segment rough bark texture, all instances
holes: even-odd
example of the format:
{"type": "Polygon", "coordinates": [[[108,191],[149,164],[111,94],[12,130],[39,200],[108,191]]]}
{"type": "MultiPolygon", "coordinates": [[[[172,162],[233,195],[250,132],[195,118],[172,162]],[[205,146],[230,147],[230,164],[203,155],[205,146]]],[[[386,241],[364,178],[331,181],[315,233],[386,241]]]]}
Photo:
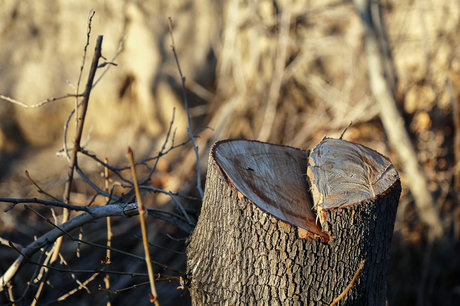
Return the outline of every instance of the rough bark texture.
{"type": "Polygon", "coordinates": [[[217,143],[210,154],[204,200],[201,215],[196,228],[190,239],[188,250],[188,271],[193,305],[214,304],[239,305],[243,304],[288,305],[304,304],[311,305],[330,304],[334,298],[340,295],[352,279],[361,261],[366,260],[364,267],[353,287],[338,304],[344,305],[385,305],[387,266],[397,205],[401,189],[399,178],[383,193],[371,199],[344,207],[322,209],[325,218],[322,229],[332,238],[328,241],[311,238],[303,238],[300,227],[281,221],[261,209],[245,196],[239,192],[217,162],[215,154],[217,143]]]}

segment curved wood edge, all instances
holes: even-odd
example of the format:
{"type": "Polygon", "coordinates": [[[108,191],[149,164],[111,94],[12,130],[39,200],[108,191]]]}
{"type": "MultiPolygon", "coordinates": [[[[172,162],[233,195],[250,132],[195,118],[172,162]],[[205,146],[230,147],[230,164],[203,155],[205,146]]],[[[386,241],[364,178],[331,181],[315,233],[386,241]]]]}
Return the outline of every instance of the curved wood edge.
{"type": "MultiPolygon", "coordinates": [[[[380,183],[379,192],[363,193],[358,196],[354,195],[350,197],[351,202],[345,202],[334,205],[322,206],[317,204],[318,191],[312,180],[310,166],[311,156],[310,151],[305,151],[298,148],[253,140],[237,139],[229,139],[218,141],[211,147],[210,160],[231,188],[237,192],[238,197],[256,206],[266,213],[276,218],[281,227],[294,226],[300,238],[308,238],[321,239],[324,243],[331,240],[330,234],[322,230],[322,225],[326,220],[326,211],[332,211],[336,209],[349,209],[365,201],[373,200],[384,197],[400,183],[399,176],[388,158],[376,151],[363,145],[351,142],[329,138],[325,138],[312,152],[324,142],[332,140],[347,146],[356,146],[359,157],[351,156],[358,168],[369,168],[377,182],[389,170],[384,167],[390,168],[391,172],[385,180],[384,188],[380,183]],[[376,159],[384,163],[383,168],[375,168],[371,162],[376,159]],[[219,155],[219,148],[226,151],[219,155]],[[392,185],[387,188],[387,185],[394,179],[392,185]],[[254,169],[245,165],[255,165],[254,169]],[[276,167],[275,171],[269,167],[276,167]],[[278,162],[278,156],[282,161],[278,162]],[[282,176],[276,177],[277,173],[282,176]]],[[[339,163],[339,165],[324,172],[327,179],[330,172],[339,171],[343,164],[339,163]]],[[[341,151],[336,152],[332,151],[330,159],[334,160],[334,154],[342,155],[341,151]]],[[[340,179],[346,183],[347,177],[342,175],[340,179]]],[[[374,184],[369,181],[362,184],[369,185],[374,184]]],[[[358,169],[358,174],[363,169],[358,169]]],[[[329,180],[323,179],[329,184],[329,180]]],[[[344,158],[346,164],[348,160],[344,158]]]]}
{"type": "Polygon", "coordinates": [[[326,221],[324,211],[352,207],[366,201],[375,200],[388,194],[399,181],[399,175],[389,159],[382,154],[364,145],[344,140],[325,137],[312,151],[309,157],[307,173],[307,179],[314,203],[313,208],[316,212],[321,225],[326,221]]]}
{"type": "Polygon", "coordinates": [[[296,228],[299,238],[321,239],[324,243],[330,240],[329,234],[323,232],[317,221],[315,213],[312,209],[312,201],[311,196],[308,191],[308,187],[306,177],[307,160],[309,152],[291,146],[274,144],[255,140],[235,139],[224,139],[216,142],[212,147],[210,153],[211,159],[210,161],[215,165],[219,172],[232,189],[237,192],[240,199],[244,199],[248,202],[256,206],[266,213],[273,216],[278,220],[278,224],[282,227],[287,227],[292,226],[296,228]],[[231,142],[239,142],[237,141],[243,142],[252,143],[270,146],[274,148],[284,148],[300,152],[305,155],[305,162],[303,166],[302,179],[304,196],[301,200],[305,205],[304,214],[299,222],[299,218],[291,218],[289,215],[289,207],[283,206],[288,203],[279,203],[283,211],[284,215],[275,214],[267,209],[267,206],[273,205],[273,203],[259,203],[260,199],[247,194],[238,187],[238,182],[232,181],[231,174],[229,175],[218,161],[217,152],[219,146],[231,142]]]}

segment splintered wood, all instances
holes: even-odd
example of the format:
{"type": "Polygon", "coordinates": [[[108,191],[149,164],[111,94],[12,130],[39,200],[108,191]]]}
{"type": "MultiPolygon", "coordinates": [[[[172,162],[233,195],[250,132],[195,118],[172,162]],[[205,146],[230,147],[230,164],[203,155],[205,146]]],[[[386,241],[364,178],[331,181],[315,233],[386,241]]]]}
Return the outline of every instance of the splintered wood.
{"type": "Polygon", "coordinates": [[[323,215],[321,211],[325,209],[341,207],[358,203],[364,200],[373,198],[383,193],[399,178],[397,172],[391,163],[386,157],[371,149],[361,145],[341,140],[326,138],[314,148],[309,157],[308,164],[307,175],[309,179],[314,204],[313,206],[321,223],[324,222],[323,215]]]}

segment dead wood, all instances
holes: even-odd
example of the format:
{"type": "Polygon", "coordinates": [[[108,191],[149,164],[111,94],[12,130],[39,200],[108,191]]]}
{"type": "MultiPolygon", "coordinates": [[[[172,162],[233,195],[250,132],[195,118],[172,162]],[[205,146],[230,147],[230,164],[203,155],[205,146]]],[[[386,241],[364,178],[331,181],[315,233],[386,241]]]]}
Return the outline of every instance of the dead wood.
{"type": "Polygon", "coordinates": [[[201,215],[188,247],[188,271],[192,300],[195,305],[218,303],[223,304],[287,304],[300,302],[322,304],[330,304],[339,295],[346,304],[384,305],[386,298],[386,279],[394,222],[401,189],[398,175],[388,159],[369,148],[341,140],[325,139],[310,153],[299,149],[254,141],[236,140],[220,141],[214,145],[209,158],[207,179],[201,215]],[[355,282],[351,283],[362,260],[367,261],[355,282]],[[315,219],[317,211],[320,215],[318,224],[315,219]],[[314,201],[309,193],[309,185],[312,190],[314,201]]]}

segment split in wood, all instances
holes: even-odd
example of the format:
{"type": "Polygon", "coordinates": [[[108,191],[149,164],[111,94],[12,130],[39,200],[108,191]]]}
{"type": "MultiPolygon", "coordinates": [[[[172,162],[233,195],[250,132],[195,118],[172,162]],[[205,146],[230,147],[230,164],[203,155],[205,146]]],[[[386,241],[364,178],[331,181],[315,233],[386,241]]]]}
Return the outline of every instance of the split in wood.
{"type": "Polygon", "coordinates": [[[276,145],[256,141],[238,140],[227,140],[216,143],[212,151],[218,166],[222,171],[228,182],[240,193],[260,208],[282,221],[298,227],[300,237],[316,237],[326,241],[330,239],[329,235],[322,230],[321,226],[325,221],[324,209],[333,209],[353,205],[365,200],[373,198],[383,193],[399,179],[398,174],[389,159],[375,151],[362,145],[338,139],[326,138],[310,152],[286,146],[276,145]]]}

